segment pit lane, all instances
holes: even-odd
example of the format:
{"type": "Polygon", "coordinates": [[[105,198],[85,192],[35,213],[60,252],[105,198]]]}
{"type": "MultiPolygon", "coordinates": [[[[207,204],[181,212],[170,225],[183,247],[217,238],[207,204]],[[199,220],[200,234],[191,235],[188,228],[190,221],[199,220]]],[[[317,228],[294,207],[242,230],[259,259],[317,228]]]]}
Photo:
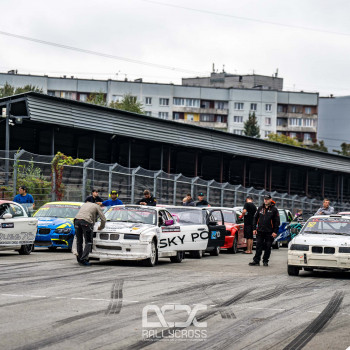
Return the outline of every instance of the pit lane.
{"type": "Polygon", "coordinates": [[[350,344],[349,328],[350,324],[350,274],[329,272],[301,272],[299,277],[288,276],[286,270],[287,252],[285,248],[273,251],[269,267],[249,267],[252,255],[223,253],[218,257],[207,256],[199,260],[187,258],[180,264],[170,263],[169,259],[161,259],[158,266],[151,268],[143,267],[139,262],[94,262],[92,267],[80,267],[72,254],[61,250],[50,252],[44,249],[38,249],[28,256],[20,256],[15,252],[0,252],[0,289],[1,349],[143,349],[303,349],[346,349],[350,344]],[[195,321],[204,327],[189,326],[161,327],[143,327],[142,321],[144,308],[150,310],[147,321],[160,323],[156,311],[165,306],[164,320],[180,324],[187,320],[188,314],[180,308],[193,311],[197,304],[198,309],[195,321]]]}

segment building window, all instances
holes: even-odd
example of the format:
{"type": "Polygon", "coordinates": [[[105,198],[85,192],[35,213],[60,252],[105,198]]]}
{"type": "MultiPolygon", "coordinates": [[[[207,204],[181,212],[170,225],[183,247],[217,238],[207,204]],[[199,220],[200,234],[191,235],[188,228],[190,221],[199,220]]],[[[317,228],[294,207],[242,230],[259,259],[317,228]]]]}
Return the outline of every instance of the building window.
{"type": "Polygon", "coordinates": [[[173,104],[177,106],[184,106],[185,104],[185,99],[183,98],[174,98],[173,100],[173,104]]]}
{"type": "Polygon", "coordinates": [[[152,98],[150,97],[146,97],[145,100],[145,104],[148,105],[152,105],[152,98]]]}
{"type": "Polygon", "coordinates": [[[223,117],[221,116],[217,116],[216,118],[216,122],[220,123],[224,122],[223,119],[223,117]]]}
{"type": "Polygon", "coordinates": [[[265,131],[265,138],[268,137],[269,134],[271,134],[271,131],[265,131]]]}
{"type": "Polygon", "coordinates": [[[282,113],[283,111],[283,106],[279,105],[277,107],[277,112],[282,113]]]}
{"type": "Polygon", "coordinates": [[[201,108],[208,109],[210,108],[210,102],[208,101],[201,101],[201,108]]]}
{"type": "Polygon", "coordinates": [[[198,107],[199,109],[200,105],[200,100],[196,99],[186,99],[186,106],[189,107],[198,107]]]}
{"type": "Polygon", "coordinates": [[[215,120],[215,116],[210,114],[202,114],[200,117],[200,121],[205,122],[214,122],[215,120]]]}
{"type": "Polygon", "coordinates": [[[269,117],[265,117],[265,124],[266,126],[270,126],[271,124],[271,118],[269,117]]]}
{"type": "Polygon", "coordinates": [[[305,107],[305,114],[311,114],[311,107],[305,107]]]}
{"type": "Polygon", "coordinates": [[[223,110],[224,108],[225,110],[225,102],[217,102],[217,109],[223,110]]]}
{"type": "Polygon", "coordinates": [[[304,136],[304,141],[310,141],[311,139],[311,135],[309,133],[305,133],[304,136]]]}
{"type": "Polygon", "coordinates": [[[302,119],[298,118],[290,118],[289,121],[290,126],[302,126],[302,119]]]}
{"type": "Polygon", "coordinates": [[[79,98],[80,101],[85,102],[87,101],[87,94],[80,93],[79,98]]]}
{"type": "Polygon", "coordinates": [[[239,129],[234,129],[233,132],[234,134],[239,135],[243,135],[243,130],[239,129]]]}
{"type": "Polygon", "coordinates": [[[123,96],[121,95],[113,95],[112,98],[113,102],[121,102],[123,100],[123,96]]]}
{"type": "Polygon", "coordinates": [[[51,96],[55,96],[55,91],[49,90],[48,91],[48,95],[51,96]]]}
{"type": "Polygon", "coordinates": [[[194,121],[194,115],[192,114],[187,114],[187,116],[186,120],[189,121],[194,121]]]}
{"type": "Polygon", "coordinates": [[[291,106],[291,113],[297,113],[297,107],[295,106],[291,106]]]}
{"type": "Polygon", "coordinates": [[[303,118],[303,123],[305,127],[311,127],[315,126],[315,120],[309,118],[305,118],[304,120],[303,118]]]}
{"type": "Polygon", "coordinates": [[[152,116],[152,112],[150,111],[145,111],[145,115],[150,116],[152,116]]]}
{"type": "Polygon", "coordinates": [[[271,112],[272,110],[272,105],[270,104],[265,104],[265,111],[267,112],[271,112]]]}
{"type": "Polygon", "coordinates": [[[251,111],[257,111],[257,104],[255,103],[251,103],[250,108],[251,111]]]}
{"type": "Polygon", "coordinates": [[[160,98],[159,101],[160,106],[169,106],[169,99],[167,98],[160,98]]]}
{"type": "Polygon", "coordinates": [[[243,110],[244,108],[244,103],[236,102],[234,104],[234,109],[237,110],[243,110]]]}
{"type": "Polygon", "coordinates": [[[173,120],[179,120],[180,118],[180,113],[176,113],[176,111],[173,115],[173,120]]]}
{"type": "Polygon", "coordinates": [[[158,116],[160,117],[158,118],[164,119],[168,119],[168,112],[159,112],[158,116]]]}
{"type": "Polygon", "coordinates": [[[243,123],[243,116],[234,116],[234,123],[243,123]]]}
{"type": "Polygon", "coordinates": [[[296,138],[296,133],[294,132],[290,132],[289,135],[289,137],[294,138],[296,138]]]}

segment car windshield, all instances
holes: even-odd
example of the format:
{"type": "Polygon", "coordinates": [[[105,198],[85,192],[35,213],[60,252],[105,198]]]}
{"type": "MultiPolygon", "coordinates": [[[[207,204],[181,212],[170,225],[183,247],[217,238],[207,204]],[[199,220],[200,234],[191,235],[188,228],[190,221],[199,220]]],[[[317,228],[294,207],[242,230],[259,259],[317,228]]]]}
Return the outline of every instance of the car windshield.
{"type": "Polygon", "coordinates": [[[284,210],[279,210],[280,220],[281,223],[289,221],[288,220],[286,214],[284,210]]]}
{"type": "MultiPolygon", "coordinates": [[[[236,218],[236,215],[234,211],[225,210],[221,210],[223,214],[224,217],[224,221],[228,223],[236,223],[235,216],[236,218]]],[[[214,216],[215,220],[220,222],[222,220],[221,215],[219,211],[215,211],[211,213],[214,216]]]]}
{"type": "Polygon", "coordinates": [[[80,205],[57,204],[47,204],[43,206],[35,213],[34,217],[48,217],[67,218],[74,218],[78,212],[80,208],[80,205]]]}
{"type": "Polygon", "coordinates": [[[125,207],[121,207],[115,206],[117,207],[111,207],[105,214],[107,222],[108,221],[126,222],[139,223],[147,224],[156,225],[157,221],[157,212],[156,210],[140,208],[125,207]]]}
{"type": "Polygon", "coordinates": [[[170,208],[168,209],[171,214],[176,218],[178,223],[183,225],[204,224],[205,224],[205,214],[203,210],[188,209],[179,207],[180,208],[170,208]]]}
{"type": "Polygon", "coordinates": [[[327,218],[310,218],[303,228],[301,233],[306,234],[319,234],[342,235],[350,235],[350,220],[342,218],[327,217],[327,218]]]}

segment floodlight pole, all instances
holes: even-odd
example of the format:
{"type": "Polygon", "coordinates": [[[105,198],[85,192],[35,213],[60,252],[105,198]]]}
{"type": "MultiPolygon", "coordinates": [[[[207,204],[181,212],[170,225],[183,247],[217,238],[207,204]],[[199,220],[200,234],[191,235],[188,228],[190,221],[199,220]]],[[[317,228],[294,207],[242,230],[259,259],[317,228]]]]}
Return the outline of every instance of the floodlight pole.
{"type": "Polygon", "coordinates": [[[5,120],[6,125],[6,129],[5,146],[5,186],[8,186],[9,178],[9,160],[10,140],[10,111],[11,105],[12,104],[8,103],[6,105],[6,122],[5,120]]]}

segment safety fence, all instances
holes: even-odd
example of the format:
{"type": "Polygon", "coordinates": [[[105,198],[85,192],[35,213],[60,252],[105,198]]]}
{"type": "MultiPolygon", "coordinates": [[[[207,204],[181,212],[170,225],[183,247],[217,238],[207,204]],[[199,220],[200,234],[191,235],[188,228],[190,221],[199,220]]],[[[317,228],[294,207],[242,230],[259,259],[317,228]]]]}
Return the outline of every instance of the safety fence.
{"type": "MultiPolygon", "coordinates": [[[[240,185],[234,185],[227,183],[220,183],[213,180],[207,181],[197,177],[190,178],[179,174],[169,174],[161,170],[157,171],[146,170],[140,167],[134,168],[123,167],[119,164],[108,164],[100,163],[92,159],[88,159],[77,165],[63,165],[60,188],[62,195],[61,200],[70,201],[83,201],[91,192],[93,188],[98,189],[100,196],[106,200],[111,190],[118,190],[120,199],[126,204],[134,203],[143,197],[143,191],[148,188],[156,198],[158,203],[163,204],[181,205],[183,197],[189,192],[195,200],[200,192],[204,193],[207,200],[213,206],[235,207],[242,206],[247,195],[252,196],[256,205],[262,204],[264,195],[270,193],[276,203],[277,207],[289,209],[294,213],[297,209],[303,209],[304,217],[313,213],[321,206],[320,200],[277,192],[268,192],[264,190],[259,190],[252,187],[246,188],[240,185]]],[[[37,208],[46,202],[57,200],[57,189],[58,183],[53,175],[52,166],[53,156],[39,155],[20,150],[7,152],[0,150],[0,199],[12,199],[18,192],[18,186],[25,185],[28,189],[28,193],[33,195],[37,208]]],[[[336,211],[343,211],[350,210],[350,203],[342,203],[332,202],[331,205],[335,207],[336,211]]]]}

